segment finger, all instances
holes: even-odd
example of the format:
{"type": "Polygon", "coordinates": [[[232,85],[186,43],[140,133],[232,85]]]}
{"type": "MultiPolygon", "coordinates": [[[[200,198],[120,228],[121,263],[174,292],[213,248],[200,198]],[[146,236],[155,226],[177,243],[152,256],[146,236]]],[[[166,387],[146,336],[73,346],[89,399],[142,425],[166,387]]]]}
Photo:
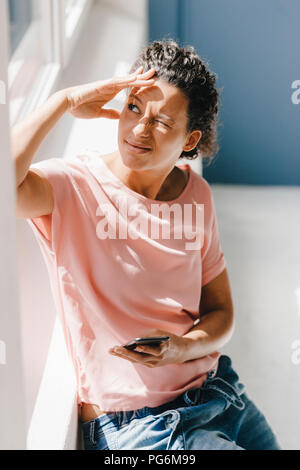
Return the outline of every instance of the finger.
{"type": "Polygon", "coordinates": [[[145,80],[151,77],[156,73],[156,69],[154,68],[149,69],[148,71],[142,74],[141,72],[143,68],[143,66],[141,66],[137,71],[132,74],[126,77],[122,77],[115,79],[115,83],[121,84],[125,83],[132,82],[138,79],[139,80],[145,80]]]}
{"type": "Polygon", "coordinates": [[[136,87],[151,86],[155,84],[155,79],[143,80],[136,79],[138,80],[135,81],[131,84],[128,85],[131,87],[136,87]]]}
{"type": "Polygon", "coordinates": [[[115,356],[123,358],[129,360],[133,362],[141,362],[139,361],[138,361],[134,358],[128,356],[130,355],[124,354],[110,350],[109,353],[113,356],[115,356]]]}
{"type": "Polygon", "coordinates": [[[135,82],[137,80],[137,76],[138,75],[134,74],[126,77],[112,78],[102,82],[103,85],[105,81],[106,86],[107,85],[113,85],[114,87],[121,88],[135,82]]]}
{"type": "Polygon", "coordinates": [[[127,77],[121,77],[116,79],[112,79],[114,84],[122,84],[134,82],[136,79],[137,81],[138,75],[136,74],[134,74],[127,77]]]}
{"type": "Polygon", "coordinates": [[[130,75],[139,75],[139,79],[141,77],[149,77],[155,74],[156,72],[156,71],[155,67],[150,68],[150,69],[143,73],[142,74],[144,66],[142,66],[139,68],[132,74],[130,75]]]}
{"type": "Polygon", "coordinates": [[[101,115],[100,117],[111,119],[120,119],[121,113],[120,111],[112,109],[102,109],[101,111],[101,115]]]}
{"type": "Polygon", "coordinates": [[[143,65],[142,65],[134,72],[132,73],[134,74],[140,74],[143,70],[143,65]]]}
{"type": "MultiPolygon", "coordinates": [[[[152,362],[148,362],[145,358],[143,354],[143,356],[139,353],[133,353],[129,356],[126,351],[126,354],[123,354],[115,352],[110,352],[113,356],[117,356],[121,358],[129,360],[129,361],[134,363],[138,363],[147,367],[151,368],[156,367],[156,366],[157,365],[152,362]]],[[[147,355],[147,358],[151,358],[152,357],[147,355]]],[[[128,352],[130,352],[131,353],[132,352],[128,350],[128,352]]]]}
{"type": "Polygon", "coordinates": [[[152,68],[142,74],[140,74],[139,78],[145,77],[143,78],[145,78],[153,76],[156,72],[156,69],[154,68],[152,68]]]}
{"type": "Polygon", "coordinates": [[[145,86],[152,85],[155,83],[155,79],[143,79],[139,77],[135,77],[134,79],[126,80],[128,79],[123,80],[123,79],[118,80],[114,82],[114,86],[118,89],[125,88],[123,87],[141,86],[145,86]]]}
{"type": "Polygon", "coordinates": [[[140,352],[153,356],[159,356],[161,355],[161,351],[160,348],[156,347],[146,346],[138,346],[135,350],[139,352],[140,352]]]}
{"type": "Polygon", "coordinates": [[[120,77],[119,80],[124,81],[134,80],[137,76],[142,77],[146,76],[147,77],[153,75],[155,69],[152,69],[142,74],[143,68],[143,66],[140,66],[136,71],[124,77],[120,77]]]}
{"type": "Polygon", "coordinates": [[[125,349],[127,348],[121,349],[123,348],[118,348],[118,350],[116,350],[112,351],[112,355],[114,352],[114,354],[124,358],[126,358],[130,360],[134,360],[136,362],[142,363],[146,363],[148,359],[149,360],[154,357],[148,354],[143,354],[136,352],[135,353],[136,349],[133,351],[125,349]]]}

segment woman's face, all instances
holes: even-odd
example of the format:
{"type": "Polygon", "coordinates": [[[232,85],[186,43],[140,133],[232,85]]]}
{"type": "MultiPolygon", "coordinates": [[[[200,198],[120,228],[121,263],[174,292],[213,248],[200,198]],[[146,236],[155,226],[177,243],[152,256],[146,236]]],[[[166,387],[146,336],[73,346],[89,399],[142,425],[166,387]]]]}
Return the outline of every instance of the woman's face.
{"type": "Polygon", "coordinates": [[[190,150],[195,147],[202,133],[195,131],[191,135],[186,133],[188,99],[177,87],[158,79],[152,87],[131,88],[129,96],[121,113],[119,124],[118,141],[119,149],[124,165],[134,169],[154,169],[161,170],[174,166],[183,150],[190,150]],[[145,147],[139,149],[133,145],[145,147]]]}

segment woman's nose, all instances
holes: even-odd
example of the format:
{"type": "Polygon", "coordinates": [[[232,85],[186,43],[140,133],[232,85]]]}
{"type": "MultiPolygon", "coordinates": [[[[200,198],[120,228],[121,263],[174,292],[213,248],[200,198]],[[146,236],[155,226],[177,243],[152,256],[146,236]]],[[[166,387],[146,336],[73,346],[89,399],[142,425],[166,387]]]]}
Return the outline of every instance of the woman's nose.
{"type": "Polygon", "coordinates": [[[139,124],[138,122],[134,128],[134,132],[136,135],[143,136],[149,136],[149,122],[144,121],[140,121],[139,124]]]}

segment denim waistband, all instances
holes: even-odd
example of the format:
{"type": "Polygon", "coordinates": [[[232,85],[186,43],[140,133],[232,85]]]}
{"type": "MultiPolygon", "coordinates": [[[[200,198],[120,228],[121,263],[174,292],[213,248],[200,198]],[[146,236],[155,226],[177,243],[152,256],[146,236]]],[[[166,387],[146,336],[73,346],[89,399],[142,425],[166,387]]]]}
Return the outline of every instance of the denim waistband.
{"type": "Polygon", "coordinates": [[[221,397],[226,401],[225,410],[231,405],[241,410],[246,406],[241,398],[244,391],[244,385],[239,382],[239,378],[236,372],[231,367],[231,359],[225,355],[219,357],[218,369],[209,371],[206,379],[202,387],[189,389],[174,400],[153,408],[147,407],[135,410],[125,411],[110,412],[100,416],[94,420],[82,423],[82,426],[89,425],[97,419],[101,427],[109,423],[113,426],[119,427],[129,422],[135,418],[143,418],[149,415],[158,415],[167,414],[171,410],[175,411],[177,408],[194,406],[202,403],[206,400],[221,397]]]}
{"type": "Polygon", "coordinates": [[[146,407],[139,409],[135,410],[123,411],[109,412],[89,421],[83,422],[81,426],[90,425],[93,421],[98,420],[102,426],[107,425],[109,422],[113,425],[118,427],[125,424],[130,422],[133,418],[143,418],[150,415],[156,415],[166,413],[171,409],[177,408],[184,405],[183,399],[185,394],[182,394],[172,401],[156,407],[146,407]]]}

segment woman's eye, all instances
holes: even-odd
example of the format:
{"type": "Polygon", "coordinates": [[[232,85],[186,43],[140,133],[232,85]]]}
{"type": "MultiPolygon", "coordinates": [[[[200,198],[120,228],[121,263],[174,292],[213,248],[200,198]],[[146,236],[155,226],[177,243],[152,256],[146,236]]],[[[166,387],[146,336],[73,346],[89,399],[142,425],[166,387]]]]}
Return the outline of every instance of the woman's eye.
{"type": "MultiPolygon", "coordinates": [[[[135,105],[133,103],[129,103],[131,104],[128,104],[128,108],[129,110],[135,112],[136,114],[136,111],[133,111],[133,108],[136,108],[139,112],[139,108],[135,105]]],[[[166,127],[170,128],[170,126],[163,122],[159,120],[154,120],[157,122],[165,126],[166,127]]]]}
{"type": "Polygon", "coordinates": [[[132,104],[128,104],[128,109],[132,111],[133,111],[133,108],[136,108],[138,111],[138,107],[135,105],[131,103],[132,104]]]}
{"type": "Polygon", "coordinates": [[[161,121],[157,120],[155,121],[158,122],[169,128],[171,126],[169,126],[165,123],[161,121]]]}

